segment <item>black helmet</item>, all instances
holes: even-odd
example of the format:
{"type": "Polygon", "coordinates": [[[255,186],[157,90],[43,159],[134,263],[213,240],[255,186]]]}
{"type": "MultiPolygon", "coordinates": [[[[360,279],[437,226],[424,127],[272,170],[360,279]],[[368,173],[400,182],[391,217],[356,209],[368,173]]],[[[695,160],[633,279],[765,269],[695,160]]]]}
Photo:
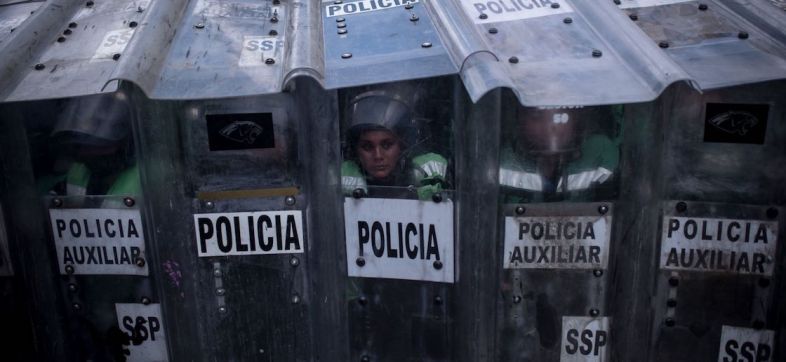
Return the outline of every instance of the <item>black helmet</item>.
{"type": "Polygon", "coordinates": [[[395,133],[402,145],[402,150],[407,150],[417,142],[417,129],[414,124],[414,113],[411,105],[414,97],[411,87],[401,84],[396,84],[364,92],[354,97],[350,102],[347,111],[348,136],[347,140],[349,149],[353,150],[362,132],[377,130],[386,130],[395,133]]]}

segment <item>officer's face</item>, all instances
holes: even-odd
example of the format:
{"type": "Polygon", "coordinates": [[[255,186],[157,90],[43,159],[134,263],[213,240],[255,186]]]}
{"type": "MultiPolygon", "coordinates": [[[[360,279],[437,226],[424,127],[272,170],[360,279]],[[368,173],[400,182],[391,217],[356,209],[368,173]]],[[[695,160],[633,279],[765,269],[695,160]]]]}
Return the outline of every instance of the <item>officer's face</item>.
{"type": "Polygon", "coordinates": [[[375,179],[385,179],[389,177],[394,170],[398,162],[401,152],[400,142],[393,132],[385,130],[374,130],[364,132],[360,135],[357,146],[356,152],[362,167],[369,176],[375,179]]]}

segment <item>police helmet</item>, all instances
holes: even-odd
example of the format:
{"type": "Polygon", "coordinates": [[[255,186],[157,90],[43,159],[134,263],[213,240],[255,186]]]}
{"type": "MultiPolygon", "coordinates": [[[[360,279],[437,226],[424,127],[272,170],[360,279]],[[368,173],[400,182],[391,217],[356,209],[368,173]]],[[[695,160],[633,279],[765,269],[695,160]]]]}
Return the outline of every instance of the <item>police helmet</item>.
{"type": "Polygon", "coordinates": [[[118,93],[88,96],[70,100],[54,126],[51,135],[59,142],[66,144],[74,144],[90,146],[108,146],[117,145],[126,140],[130,133],[130,110],[125,93],[117,92],[118,93]]]}
{"type": "Polygon", "coordinates": [[[398,137],[402,150],[407,150],[417,142],[417,128],[413,125],[414,115],[411,105],[411,94],[406,92],[402,87],[395,89],[379,89],[364,92],[356,96],[350,101],[347,112],[348,128],[348,144],[350,151],[354,150],[355,145],[363,132],[378,130],[384,130],[391,131],[398,137]]]}
{"type": "Polygon", "coordinates": [[[526,152],[542,155],[558,155],[577,151],[580,145],[583,131],[583,123],[586,123],[589,116],[588,110],[582,107],[545,107],[539,108],[519,107],[517,117],[518,123],[519,145],[524,148],[526,152]]]}

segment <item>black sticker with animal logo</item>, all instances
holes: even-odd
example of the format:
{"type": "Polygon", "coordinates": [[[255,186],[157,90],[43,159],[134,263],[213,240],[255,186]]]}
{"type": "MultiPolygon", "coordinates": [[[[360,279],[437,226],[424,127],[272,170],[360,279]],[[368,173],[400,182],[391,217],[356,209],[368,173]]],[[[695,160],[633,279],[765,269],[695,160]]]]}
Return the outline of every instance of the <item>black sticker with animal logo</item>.
{"type": "Polygon", "coordinates": [[[207,124],[209,147],[211,151],[257,149],[274,148],[275,144],[273,122],[271,113],[254,113],[252,114],[215,114],[206,116],[207,124]]]}
{"type": "Polygon", "coordinates": [[[769,110],[769,104],[738,104],[716,103],[707,103],[706,108],[704,139],[705,142],[756,144],[764,144],[769,110]]]}

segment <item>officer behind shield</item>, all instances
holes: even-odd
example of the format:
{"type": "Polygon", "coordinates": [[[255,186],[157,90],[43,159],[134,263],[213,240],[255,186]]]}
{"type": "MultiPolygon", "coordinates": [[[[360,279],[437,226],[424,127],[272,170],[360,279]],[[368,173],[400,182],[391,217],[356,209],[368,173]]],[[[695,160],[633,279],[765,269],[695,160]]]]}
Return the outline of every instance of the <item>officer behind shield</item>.
{"type": "Polygon", "coordinates": [[[389,87],[364,92],[353,98],[350,102],[347,113],[349,127],[346,138],[345,159],[342,165],[342,188],[345,195],[381,197],[409,197],[411,192],[400,188],[416,189],[418,198],[425,201],[446,187],[447,160],[441,155],[431,152],[420,152],[419,133],[414,123],[414,116],[410,103],[413,97],[408,87],[393,89],[389,87]],[[385,191],[385,187],[399,187],[398,190],[390,188],[385,191]]]}
{"type": "Polygon", "coordinates": [[[602,130],[602,123],[616,125],[615,118],[611,107],[563,108],[552,109],[536,108],[527,108],[518,106],[514,124],[511,130],[513,138],[505,147],[501,158],[500,181],[507,202],[542,202],[568,200],[575,201],[588,201],[609,198],[614,191],[612,184],[619,160],[619,147],[602,130]]]}
{"type": "MultiPolygon", "coordinates": [[[[56,195],[67,196],[103,195],[117,196],[138,195],[140,188],[138,170],[134,161],[132,144],[130,134],[130,110],[124,93],[111,94],[85,97],[72,100],[66,105],[51,132],[52,145],[56,151],[51,169],[53,174],[39,180],[39,187],[45,192],[56,195]]],[[[117,201],[106,201],[102,206],[121,206],[117,201]]]]}

